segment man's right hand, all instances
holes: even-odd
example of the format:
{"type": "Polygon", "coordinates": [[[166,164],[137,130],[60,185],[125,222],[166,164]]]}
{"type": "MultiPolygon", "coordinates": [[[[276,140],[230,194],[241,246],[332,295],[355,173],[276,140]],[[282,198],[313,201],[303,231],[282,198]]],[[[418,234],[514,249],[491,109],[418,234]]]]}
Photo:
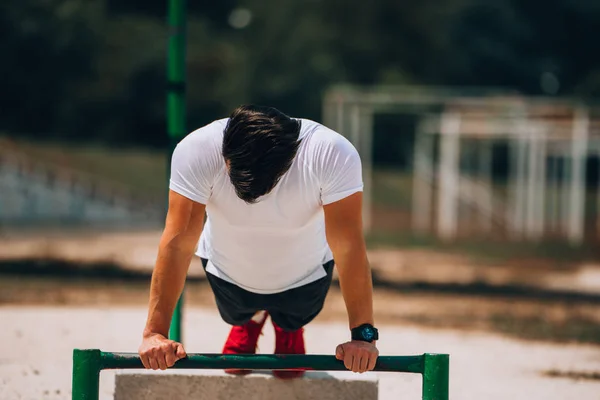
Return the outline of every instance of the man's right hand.
{"type": "Polygon", "coordinates": [[[150,334],[152,335],[145,336],[138,350],[142,362],[145,368],[155,370],[159,369],[164,370],[174,365],[177,360],[187,357],[187,355],[182,344],[171,340],[160,334],[150,334]]]}

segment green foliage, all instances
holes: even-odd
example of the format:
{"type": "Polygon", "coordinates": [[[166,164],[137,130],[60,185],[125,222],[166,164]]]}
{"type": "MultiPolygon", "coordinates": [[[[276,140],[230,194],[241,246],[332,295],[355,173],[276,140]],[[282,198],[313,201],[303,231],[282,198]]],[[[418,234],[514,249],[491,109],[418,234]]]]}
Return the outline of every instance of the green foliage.
{"type": "MultiPolygon", "coordinates": [[[[600,92],[600,53],[595,50],[600,28],[600,3],[589,0],[512,1],[496,0],[425,0],[417,2],[340,0],[225,0],[216,2],[188,0],[188,105],[190,130],[227,114],[234,106],[249,102],[273,105],[290,114],[319,119],[323,91],[333,83],[471,85],[502,86],[536,94],[544,93],[596,95],[600,92]],[[236,10],[251,16],[241,27],[231,22],[236,10]],[[553,90],[552,80],[559,83],[553,90]],[[550,86],[542,83],[550,78],[550,86]]],[[[164,106],[166,38],[166,0],[7,0],[0,2],[0,49],[4,56],[0,68],[1,99],[0,129],[41,138],[56,137],[71,140],[163,147],[166,143],[164,106]]]]}
{"type": "Polygon", "coordinates": [[[589,95],[598,90],[598,86],[592,88],[600,67],[600,53],[593,49],[597,46],[594,39],[600,32],[600,3],[593,1],[552,0],[548,1],[536,1],[474,0],[471,5],[462,12],[450,32],[450,48],[461,49],[457,54],[460,61],[453,71],[448,71],[451,82],[458,84],[493,85],[512,87],[533,94],[576,94],[589,95]],[[542,76],[549,73],[556,78],[558,86],[554,92],[544,87],[542,76]]]}
{"type": "Polygon", "coordinates": [[[95,48],[94,15],[98,10],[98,2],[90,0],[9,0],[0,2],[0,52],[3,56],[0,65],[0,85],[2,92],[0,99],[0,106],[3,111],[0,121],[0,127],[16,132],[51,132],[58,124],[63,114],[71,105],[74,88],[90,76],[93,66],[95,48]]]}

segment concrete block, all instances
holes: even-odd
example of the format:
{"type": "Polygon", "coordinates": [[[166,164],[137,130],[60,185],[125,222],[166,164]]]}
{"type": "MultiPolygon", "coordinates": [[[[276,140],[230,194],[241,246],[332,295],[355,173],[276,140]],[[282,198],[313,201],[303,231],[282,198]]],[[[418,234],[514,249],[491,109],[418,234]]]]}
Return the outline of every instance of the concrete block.
{"type": "Polygon", "coordinates": [[[355,374],[348,372],[323,372],[309,371],[303,378],[291,380],[282,380],[275,378],[268,372],[258,372],[242,377],[229,375],[221,371],[206,370],[202,371],[169,370],[164,371],[119,372],[115,377],[114,400],[150,400],[154,399],[183,400],[229,400],[233,399],[250,400],[376,400],[378,396],[378,381],[375,373],[355,374]]]}

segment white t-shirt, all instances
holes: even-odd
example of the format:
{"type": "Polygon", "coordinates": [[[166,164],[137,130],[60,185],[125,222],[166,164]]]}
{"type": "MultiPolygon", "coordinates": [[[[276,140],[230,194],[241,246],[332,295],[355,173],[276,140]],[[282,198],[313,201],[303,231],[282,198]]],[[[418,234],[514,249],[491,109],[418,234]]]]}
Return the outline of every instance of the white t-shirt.
{"type": "Polygon", "coordinates": [[[363,189],[361,161],[358,152],[346,138],[318,123],[301,118],[300,146],[291,167],[271,192],[259,198],[257,203],[250,205],[238,198],[230,181],[222,154],[223,132],[229,119],[220,119],[193,132],[180,141],[173,153],[170,183],[170,189],[192,200],[206,205],[207,219],[195,254],[209,260],[207,272],[249,291],[266,294],[280,292],[312,282],[327,275],[321,265],[334,258],[326,240],[323,206],[340,200],[363,189]]]}

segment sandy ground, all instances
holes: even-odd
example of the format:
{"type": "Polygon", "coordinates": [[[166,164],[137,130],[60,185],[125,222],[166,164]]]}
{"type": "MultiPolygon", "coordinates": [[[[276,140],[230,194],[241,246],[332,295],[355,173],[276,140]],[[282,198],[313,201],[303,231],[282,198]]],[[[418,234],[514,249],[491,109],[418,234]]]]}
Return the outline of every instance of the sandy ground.
{"type": "MultiPolygon", "coordinates": [[[[379,287],[375,292],[376,319],[381,329],[381,354],[417,354],[425,352],[451,353],[451,398],[460,400],[479,399],[600,399],[600,345],[567,344],[572,341],[597,342],[600,323],[600,308],[596,300],[571,300],[550,296],[542,298],[512,297],[507,294],[491,296],[397,290],[379,287]],[[527,341],[499,335],[498,331],[514,337],[528,337],[527,341]]],[[[7,274],[0,278],[0,400],[69,399],[70,395],[71,354],[73,348],[100,348],[107,351],[136,351],[146,314],[148,283],[146,278],[130,281],[7,274]]],[[[596,265],[581,265],[565,269],[534,264],[482,266],[456,254],[433,253],[416,250],[400,252],[382,249],[369,252],[374,271],[383,281],[401,283],[479,283],[595,293],[600,291],[600,268],[596,265]]],[[[66,236],[62,234],[0,235],[0,259],[7,260],[34,258],[78,262],[83,268],[98,262],[117,264],[124,268],[147,272],[154,261],[159,232],[130,232],[66,236]]],[[[191,352],[219,352],[228,330],[215,312],[214,300],[205,282],[201,279],[187,284],[185,337],[187,350],[191,352]]],[[[309,352],[331,354],[338,343],[347,337],[346,312],[339,289],[332,288],[323,313],[307,328],[306,337],[309,352]]],[[[379,374],[381,399],[420,399],[420,377],[410,374],[379,374]]],[[[103,372],[101,385],[102,399],[111,399],[115,372],[103,372]]],[[[272,352],[273,332],[268,326],[261,340],[261,352],[272,352]]],[[[204,273],[198,262],[193,262],[189,275],[201,278],[204,273]]]]}
{"type": "MultiPolygon", "coordinates": [[[[467,400],[600,399],[600,381],[593,379],[577,379],[546,376],[545,371],[587,373],[600,371],[600,346],[542,344],[510,339],[491,334],[403,327],[382,324],[379,346],[381,353],[389,355],[435,352],[451,353],[451,399],[467,400]]],[[[140,333],[145,320],[146,308],[139,306],[129,308],[52,306],[42,307],[20,306],[0,306],[0,399],[11,400],[68,399],[70,394],[71,353],[73,348],[98,348],[108,351],[135,351],[139,343],[140,333]]],[[[211,309],[191,307],[187,309],[184,335],[187,352],[219,352],[229,327],[211,309]]],[[[344,322],[322,322],[318,320],[307,328],[306,335],[307,346],[310,353],[331,354],[338,343],[347,337],[347,328],[344,322]]],[[[416,375],[387,373],[377,374],[380,380],[380,399],[420,399],[420,377],[416,375]]],[[[110,400],[114,381],[114,372],[103,372],[101,380],[101,398],[110,400]]],[[[261,352],[270,353],[273,348],[273,333],[268,324],[260,343],[261,352]]]]}
{"type": "MultiPolygon", "coordinates": [[[[404,326],[410,325],[425,328],[455,329],[501,333],[519,338],[561,342],[575,342],[600,344],[600,309],[598,301],[571,301],[558,298],[523,298],[508,296],[494,296],[398,290],[379,287],[374,290],[374,309],[376,322],[404,326]]],[[[117,279],[68,279],[62,277],[1,276],[0,281],[0,306],[35,306],[128,307],[146,306],[149,294],[149,278],[135,281],[124,281],[117,279]]],[[[205,279],[186,283],[185,307],[212,309],[216,307],[213,294],[205,279]]],[[[344,301],[340,289],[334,284],[327,297],[324,307],[317,320],[324,323],[346,321],[347,315],[344,301]]]]}

